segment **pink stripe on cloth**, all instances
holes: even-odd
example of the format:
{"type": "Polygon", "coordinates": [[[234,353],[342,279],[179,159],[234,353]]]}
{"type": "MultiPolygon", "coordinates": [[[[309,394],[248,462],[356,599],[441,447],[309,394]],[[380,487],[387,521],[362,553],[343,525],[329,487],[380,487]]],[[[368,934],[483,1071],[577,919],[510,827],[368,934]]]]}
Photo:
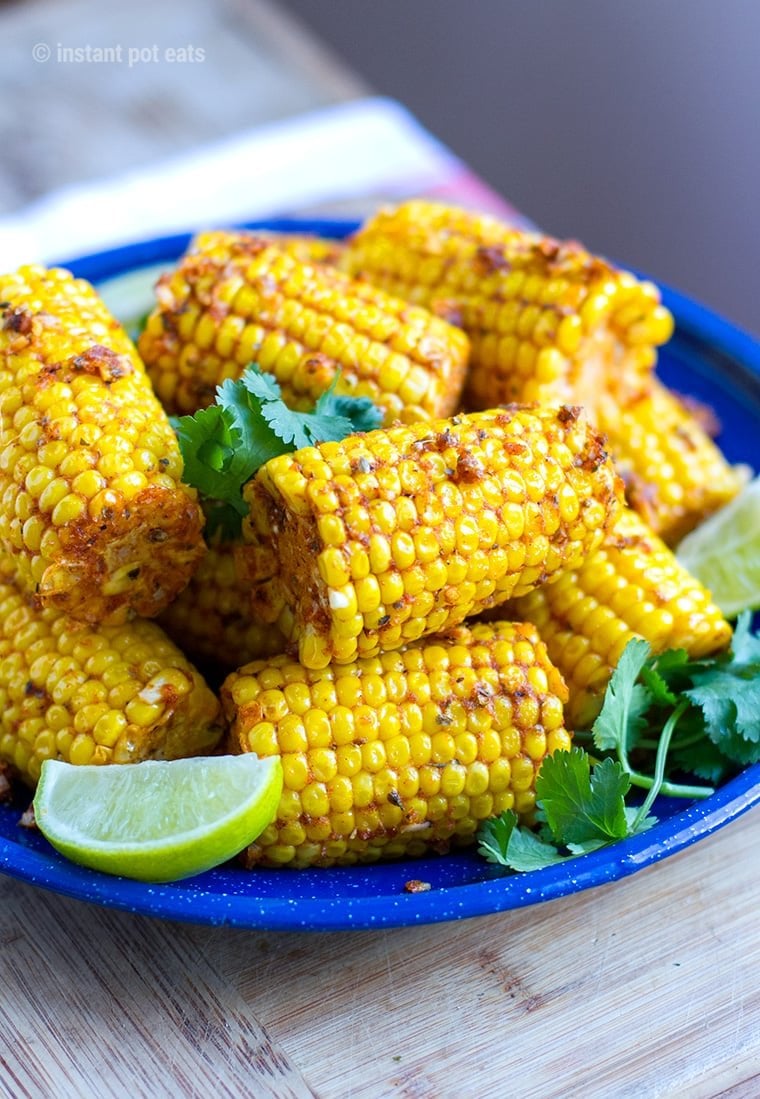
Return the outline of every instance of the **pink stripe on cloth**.
{"type": "Polygon", "coordinates": [[[535,228],[535,224],[526,217],[468,168],[464,165],[457,165],[455,170],[437,185],[426,190],[430,197],[461,205],[500,217],[516,227],[530,229],[535,228]]]}

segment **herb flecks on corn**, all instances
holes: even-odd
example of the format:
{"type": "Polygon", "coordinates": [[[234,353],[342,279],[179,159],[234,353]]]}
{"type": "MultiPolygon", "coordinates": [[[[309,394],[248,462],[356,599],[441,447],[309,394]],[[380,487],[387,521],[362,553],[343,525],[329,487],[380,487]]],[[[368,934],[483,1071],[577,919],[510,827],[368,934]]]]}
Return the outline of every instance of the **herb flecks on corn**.
{"type": "Polygon", "coordinates": [[[581,403],[592,413],[599,390],[622,388],[635,391],[647,380],[656,360],[655,348],[669,339],[674,325],[670,314],[661,304],[657,288],[591,254],[575,242],[560,242],[533,232],[526,232],[493,219],[437,203],[415,200],[378,212],[350,239],[341,263],[345,270],[394,294],[430,308],[460,325],[471,338],[471,364],[465,400],[468,407],[489,408],[507,402],[581,403]]]}
{"type": "Polygon", "coordinates": [[[654,377],[646,392],[628,400],[618,400],[603,394],[596,409],[599,427],[604,432],[625,484],[628,502],[667,543],[675,544],[688,532],[736,496],[746,479],[743,470],[731,466],[693,413],[654,377]]]}
{"type": "Polygon", "coordinates": [[[580,566],[563,572],[560,577],[509,604],[509,613],[535,623],[551,657],[566,679],[570,695],[565,717],[570,728],[589,728],[600,709],[607,683],[628,641],[637,636],[648,641],[656,654],[670,648],[684,648],[693,660],[727,648],[732,636],[731,628],[711,599],[709,592],[683,568],[666,546],[633,511],[625,510],[601,548],[589,556],[580,566]]]}
{"type": "Polygon", "coordinates": [[[246,852],[246,865],[303,867],[370,862],[383,858],[413,856],[472,841],[480,821],[511,808],[524,818],[535,808],[535,776],[546,754],[571,747],[561,712],[566,690],[533,626],[500,623],[458,628],[445,637],[418,643],[406,649],[315,673],[284,656],[251,664],[228,678],[222,692],[226,713],[231,723],[231,750],[281,756],[285,783],[276,820],[246,852]]]}
{"type": "Polygon", "coordinates": [[[577,408],[500,410],[356,435],[277,457],[262,467],[243,492],[251,511],[242,528],[253,558],[254,608],[258,578],[278,585],[289,616],[289,639],[298,643],[299,658],[306,667],[319,668],[394,649],[457,624],[468,616],[530,590],[564,568],[577,567],[599,544],[618,507],[623,488],[600,441],[577,408]]]}
{"type": "MultiPolygon", "coordinates": [[[[159,618],[159,623],[173,640],[196,659],[210,660],[223,667],[229,668],[283,652],[287,641],[275,622],[284,609],[280,606],[262,616],[254,614],[251,605],[251,583],[236,567],[236,545],[229,541],[210,546],[188,585],[159,618]]],[[[259,603],[264,597],[264,593],[259,593],[259,603]]]]}
{"type": "Polygon", "coordinates": [[[277,378],[286,404],[299,411],[311,407],[339,371],[338,393],[368,397],[384,410],[387,422],[427,420],[453,412],[457,407],[467,365],[469,342],[461,331],[423,309],[392,298],[376,288],[352,280],[330,266],[304,262],[252,233],[233,232],[208,235],[157,286],[158,306],[148,321],[138,345],[160,399],[171,412],[192,413],[212,403],[216,387],[227,378],[238,378],[252,361],[277,378]]]}
{"type": "Polygon", "coordinates": [[[53,606],[85,621],[118,623],[134,613],[155,616],[186,582],[202,550],[202,517],[194,491],[181,483],[182,463],[176,438],[129,339],[88,284],[64,271],[24,266],[15,275],[0,276],[0,544],[13,563],[18,582],[44,606],[53,606]]]}
{"type": "Polygon", "coordinates": [[[38,610],[6,577],[0,578],[0,760],[10,763],[27,783],[36,784],[43,760],[54,758],[75,764],[128,763],[150,758],[169,759],[211,751],[221,735],[218,701],[188,660],[155,623],[138,619],[119,626],[88,627],[53,609],[38,610]]]}

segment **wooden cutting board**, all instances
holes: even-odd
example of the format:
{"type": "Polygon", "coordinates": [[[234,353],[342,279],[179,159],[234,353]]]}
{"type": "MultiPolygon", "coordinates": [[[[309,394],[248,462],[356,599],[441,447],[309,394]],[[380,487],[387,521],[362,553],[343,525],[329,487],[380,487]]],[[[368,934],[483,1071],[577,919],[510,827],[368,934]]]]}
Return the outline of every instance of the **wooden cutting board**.
{"type": "Polygon", "coordinates": [[[168,923],[92,907],[0,877],[0,1095],[14,1097],[173,1099],[178,1096],[349,1099],[391,1096],[409,1099],[648,1097],[756,1099],[760,1094],[760,813],[754,812],[681,854],[621,882],[537,907],[459,923],[364,933],[262,933],[168,923]]]}

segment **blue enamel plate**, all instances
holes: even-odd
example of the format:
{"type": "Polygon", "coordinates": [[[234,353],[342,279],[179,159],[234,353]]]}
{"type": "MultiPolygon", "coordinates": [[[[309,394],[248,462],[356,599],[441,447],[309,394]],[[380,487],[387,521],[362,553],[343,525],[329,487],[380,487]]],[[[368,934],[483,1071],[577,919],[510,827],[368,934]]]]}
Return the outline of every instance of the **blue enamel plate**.
{"type": "MultiPolygon", "coordinates": [[[[553,899],[620,879],[695,843],[741,815],[760,801],[760,764],[746,769],[706,800],[689,805],[661,799],[654,808],[661,822],[644,834],[561,865],[521,875],[505,876],[472,852],[382,865],[306,871],[242,870],[233,863],[176,884],[152,886],[83,869],[61,858],[39,834],[17,827],[22,805],[0,807],[0,871],[35,885],[90,902],[143,914],[197,923],[277,930],[345,930],[423,924],[490,914],[553,899]],[[404,886],[412,878],[431,883],[429,892],[407,893],[404,886]]],[[[679,292],[663,290],[664,302],[676,316],[676,334],[661,356],[660,372],[665,382],[712,405],[723,425],[722,446],[729,459],[758,466],[760,427],[760,344],[679,292]]],[[[188,235],[146,241],[63,264],[101,287],[112,308],[117,287],[122,300],[121,317],[138,316],[146,309],[145,294],[157,266],[171,263],[187,246],[188,235]]],[[[255,227],[342,237],[355,227],[351,222],[279,221],[256,223],[255,227]]]]}

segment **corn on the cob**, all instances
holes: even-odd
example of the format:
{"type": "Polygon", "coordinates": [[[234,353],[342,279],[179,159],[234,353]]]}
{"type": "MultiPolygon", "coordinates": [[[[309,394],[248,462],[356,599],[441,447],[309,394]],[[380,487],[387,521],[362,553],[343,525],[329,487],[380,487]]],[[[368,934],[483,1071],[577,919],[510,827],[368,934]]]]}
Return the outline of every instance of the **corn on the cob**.
{"type": "Polygon", "coordinates": [[[726,647],[731,640],[731,628],[711,600],[710,593],[680,565],[671,552],[634,512],[625,509],[601,547],[579,567],[563,572],[558,579],[512,602],[507,611],[534,623],[547,646],[550,657],[565,677],[570,695],[565,717],[570,728],[588,728],[599,712],[607,683],[629,639],[643,636],[657,653],[669,648],[683,648],[695,659],[726,647]]]}
{"type": "Polygon", "coordinates": [[[158,282],[158,303],[138,344],[160,399],[170,411],[190,413],[213,402],[215,389],[225,378],[238,377],[252,361],[277,378],[286,404],[297,409],[309,408],[340,370],[339,392],[369,397],[384,410],[386,422],[426,420],[451,413],[458,405],[470,347],[465,334],[427,311],[390,297],[382,291],[354,281],[332,267],[304,263],[254,234],[226,233],[226,248],[218,243],[186,256],[175,271],[158,282]]]}
{"type": "Polygon", "coordinates": [[[598,427],[607,435],[610,448],[625,483],[628,502],[667,543],[674,544],[713,512],[730,501],[738,492],[746,479],[742,470],[732,467],[689,409],[654,377],[645,393],[627,400],[601,395],[597,410],[598,427]]]}
{"type": "Polygon", "coordinates": [[[251,583],[236,567],[236,546],[225,542],[210,547],[187,586],[158,619],[169,636],[187,653],[198,659],[210,660],[221,666],[229,668],[283,652],[287,641],[275,623],[282,610],[280,606],[263,618],[255,614],[251,607],[251,583]]]}
{"type": "Polygon", "coordinates": [[[128,763],[150,758],[170,759],[212,750],[222,732],[218,701],[193,666],[155,623],[138,619],[119,626],[88,627],[53,609],[36,609],[11,581],[5,558],[0,569],[0,760],[12,764],[27,783],[36,783],[44,759],[57,758],[75,764],[128,763]]]}
{"type": "Polygon", "coordinates": [[[225,260],[229,257],[230,241],[235,237],[245,240],[253,236],[266,241],[303,263],[336,266],[340,261],[345,250],[345,244],[342,240],[330,239],[309,235],[290,233],[281,233],[265,230],[256,230],[254,234],[240,230],[210,230],[196,234],[189,247],[190,253],[201,253],[225,260]]]}
{"type": "Polygon", "coordinates": [[[581,403],[593,411],[598,390],[624,387],[636,391],[646,380],[656,360],[655,347],[669,339],[673,328],[672,316],[661,304],[657,288],[587,252],[575,242],[563,243],[442,204],[416,200],[381,211],[368,221],[349,242],[341,263],[342,268],[403,298],[427,306],[462,326],[471,339],[471,363],[465,398],[466,407],[491,408],[506,402],[581,403]]]}
{"type": "Polygon", "coordinates": [[[471,842],[481,820],[511,808],[524,817],[535,807],[535,775],[546,754],[571,747],[561,714],[566,690],[533,626],[500,622],[453,630],[446,636],[413,645],[402,651],[313,672],[283,656],[249,665],[229,677],[223,689],[224,706],[231,723],[231,749],[282,757],[285,784],[276,820],[246,852],[247,865],[326,866],[421,854],[453,842],[471,842]]]}
{"type": "Polygon", "coordinates": [[[201,534],[202,516],[193,490],[181,483],[182,463],[177,441],[133,347],[91,287],[63,271],[24,266],[15,275],[0,276],[0,545],[13,561],[18,582],[44,606],[52,606],[89,622],[123,622],[130,613],[155,616],[185,583],[203,549],[201,534]]]}
{"type": "Polygon", "coordinates": [[[257,558],[258,576],[278,585],[288,615],[282,631],[299,646],[299,658],[306,667],[318,668],[393,649],[461,622],[468,616],[531,589],[564,567],[575,567],[598,546],[618,507],[622,486],[599,440],[577,408],[502,410],[371,432],[277,457],[265,465],[244,490],[250,510],[243,532],[257,558]]]}

